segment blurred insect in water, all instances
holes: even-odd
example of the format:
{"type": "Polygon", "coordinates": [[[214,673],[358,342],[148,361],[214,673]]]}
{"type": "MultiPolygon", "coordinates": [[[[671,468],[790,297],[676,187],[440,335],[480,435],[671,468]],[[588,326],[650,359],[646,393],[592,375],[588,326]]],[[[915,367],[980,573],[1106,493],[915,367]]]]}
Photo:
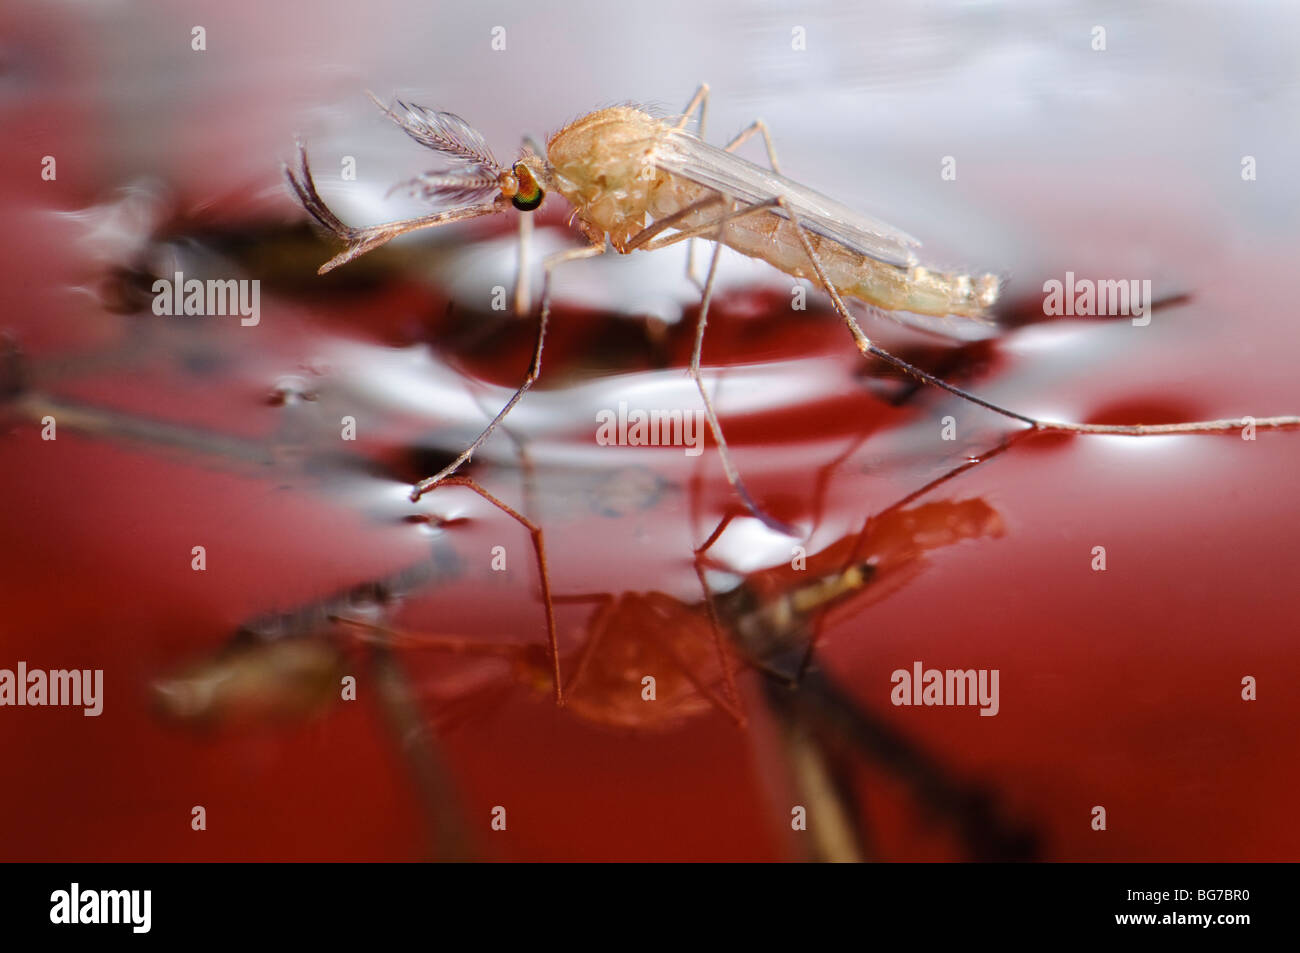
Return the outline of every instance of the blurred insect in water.
{"type": "MultiPolygon", "coordinates": [[[[997,276],[947,273],[921,266],[914,251],[920,242],[897,229],[856,212],[781,175],[769,131],[758,119],[721,149],[702,140],[709,87],[702,85],[679,118],[665,121],[630,105],[600,109],[569,124],[549,138],[544,156],[527,143],[510,169],[499,165],[481,135],[459,116],[397,101],[395,110],[374,102],[413,139],[447,158],[452,168],[427,172],[405,183],[412,193],[433,201],[463,203],[426,216],[361,228],[350,227],[337,218],[316,192],[304,147],[299,144],[299,170],[284,170],[303,208],[347,246],[318,270],[323,274],[407,232],[503,212],[512,206],[525,214],[539,209],[547,192],[557,192],[574,207],[572,220],[591,244],[550,256],[544,262],[539,324],[533,359],[522,385],[480,435],[442,471],[416,484],[411,497],[416,500],[466,463],[538,378],[550,307],[550,276],[557,265],[614,251],[655,250],[698,237],[716,242],[701,300],[690,370],[698,388],[727,478],[750,510],[771,527],[789,532],[757,506],[733,464],[700,369],[703,338],[722,245],[763,261],[797,278],[816,277],[862,353],[885,361],[917,379],[1038,430],[1134,435],[1228,431],[1250,426],[1269,428],[1300,425],[1300,417],[1247,418],[1150,425],[1077,424],[1043,420],[1003,407],[958,388],[884,350],[869,339],[843,301],[848,296],[885,311],[984,320],[999,296],[997,276]],[[757,132],[763,135],[771,167],[767,170],[732,153],[757,132]],[[700,136],[685,129],[698,110],[700,136]]],[[[527,215],[521,217],[520,267],[515,309],[529,310],[525,270],[527,215]]]]}
{"type": "MultiPolygon", "coordinates": [[[[544,601],[596,606],[566,662],[565,715],[616,730],[644,733],[673,730],[716,709],[744,728],[755,715],[777,728],[771,742],[755,744],[822,819],[808,852],[816,859],[863,859],[876,853],[857,797],[862,783],[847,766],[856,761],[896,781],[928,820],[954,833],[961,849],[973,859],[1028,859],[1037,849],[1033,828],[1006,816],[994,789],[956,774],[942,759],[856,699],[815,657],[823,621],[834,608],[851,603],[855,612],[884,599],[925,569],[929,555],[946,547],[1002,536],[1002,518],[985,500],[977,498],[920,501],[942,484],[1003,451],[1009,442],[946,472],[820,549],[800,568],[782,564],[739,577],[709,551],[743,510],[732,509],[697,550],[695,564],[702,592],[693,599],[654,590],[551,595],[539,530],[535,553],[544,601]],[[738,692],[736,661],[757,672],[757,692],[738,692]],[[650,705],[643,693],[645,674],[653,673],[657,693],[650,705]],[[715,592],[706,577],[712,572],[733,580],[715,592]]],[[[489,711],[522,686],[544,696],[557,689],[558,664],[548,647],[529,641],[501,641],[409,629],[392,619],[408,596],[449,581],[427,564],[420,564],[318,603],[248,621],[237,640],[219,654],[154,683],[155,699],[172,718],[199,726],[306,714],[332,703],[350,645],[370,648],[383,702],[413,769],[434,830],[446,841],[435,845],[433,857],[464,856],[472,847],[451,837],[463,828],[455,779],[442,758],[440,739],[471,715],[489,711]],[[397,659],[425,653],[465,660],[467,679],[455,678],[456,665],[438,662],[438,688],[413,680],[397,659]],[[505,661],[499,673],[484,681],[474,660],[505,661]]],[[[462,477],[451,480],[499,506],[495,498],[462,477]]],[[[507,507],[504,512],[532,533],[533,525],[507,507]]]]}

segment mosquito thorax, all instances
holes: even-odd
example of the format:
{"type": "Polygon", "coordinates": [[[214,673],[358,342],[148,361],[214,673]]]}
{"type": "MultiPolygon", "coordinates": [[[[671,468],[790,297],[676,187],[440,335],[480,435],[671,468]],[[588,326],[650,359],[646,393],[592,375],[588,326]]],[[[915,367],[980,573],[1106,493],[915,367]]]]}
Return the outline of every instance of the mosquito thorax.
{"type": "Polygon", "coordinates": [[[550,138],[546,151],[555,189],[572,204],[580,217],[600,232],[608,233],[612,246],[620,250],[630,237],[643,229],[658,190],[670,185],[669,176],[655,166],[656,145],[669,127],[663,122],[636,108],[619,106],[602,109],[575,120],[550,138]]]}

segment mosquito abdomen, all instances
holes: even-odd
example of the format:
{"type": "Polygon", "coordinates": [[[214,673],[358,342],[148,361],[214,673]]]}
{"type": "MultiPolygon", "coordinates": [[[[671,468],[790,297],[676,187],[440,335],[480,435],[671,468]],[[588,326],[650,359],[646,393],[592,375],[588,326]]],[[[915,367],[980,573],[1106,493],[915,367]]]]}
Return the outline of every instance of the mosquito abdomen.
{"type": "Polygon", "coordinates": [[[906,311],[922,315],[984,318],[997,299],[1000,288],[998,276],[991,274],[975,275],[939,272],[917,265],[905,270],[866,259],[857,282],[845,290],[847,294],[886,309],[906,311]]]}
{"type": "MultiPolygon", "coordinates": [[[[805,234],[822,264],[828,278],[840,293],[890,311],[906,311],[922,315],[984,318],[999,294],[999,278],[993,274],[973,275],[940,272],[918,265],[905,268],[887,264],[857,253],[830,239],[805,229],[805,234]]],[[[774,215],[765,215],[760,218],[738,220],[728,226],[723,243],[739,252],[765,261],[787,274],[816,281],[816,274],[792,222],[774,215]]]]}

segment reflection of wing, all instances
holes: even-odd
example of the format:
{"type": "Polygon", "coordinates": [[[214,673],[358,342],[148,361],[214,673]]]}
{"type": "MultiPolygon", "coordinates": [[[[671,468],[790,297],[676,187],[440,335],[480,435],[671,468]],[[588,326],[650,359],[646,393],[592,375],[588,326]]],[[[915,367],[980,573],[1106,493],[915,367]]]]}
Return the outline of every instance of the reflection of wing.
{"type": "MultiPolygon", "coordinates": [[[[917,239],[882,222],[857,212],[785,177],[704,142],[694,135],[681,131],[670,131],[661,139],[655,163],[665,170],[734,198],[753,204],[781,196],[796,214],[801,224],[817,234],[841,243],[853,251],[889,265],[906,268],[918,262],[913,249],[921,244],[917,239]]],[[[773,213],[788,217],[779,208],[773,213]]]]}

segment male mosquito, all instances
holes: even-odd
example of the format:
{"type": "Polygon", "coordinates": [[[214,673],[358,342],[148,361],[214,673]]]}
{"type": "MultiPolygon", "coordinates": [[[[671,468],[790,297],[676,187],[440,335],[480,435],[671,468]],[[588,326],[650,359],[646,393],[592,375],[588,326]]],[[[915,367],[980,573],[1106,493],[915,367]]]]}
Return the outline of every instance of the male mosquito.
{"type": "MultiPolygon", "coordinates": [[[[1232,431],[1248,426],[1272,428],[1300,425],[1300,417],[1241,418],[1167,424],[1106,425],[1047,421],[1000,406],[951,384],[883,350],[865,334],[843,300],[848,296],[885,311],[981,320],[1000,294],[997,276],[945,273],[919,264],[916,239],[782,176],[768,129],[760,118],[720,149],[703,141],[709,88],[702,84],[680,116],[663,120],[632,106],[607,107],[577,119],[549,138],[544,155],[527,141],[512,167],[501,167],[478,132],[456,115],[398,101],[393,108],[374,102],[413,139],[439,154],[448,167],[426,172],[403,184],[414,195],[453,207],[420,217],[360,228],[344,224],[317,194],[303,144],[299,143],[299,170],[285,168],[287,179],[305,209],[346,246],[319,269],[321,275],[403,234],[515,209],[528,214],[540,207],[547,192],[558,192],[573,208],[572,220],[589,244],[545,258],[539,322],[533,358],[523,383],[476,439],[442,471],[416,484],[410,496],[416,501],[466,463],[538,378],[549,314],[551,275],[558,264],[602,255],[609,246],[621,254],[655,250],[698,237],[716,243],[701,298],[690,367],[729,482],[753,514],[781,530],[754,502],[733,463],[699,365],[721,246],[761,260],[794,277],[817,279],[864,356],[879,358],[919,380],[1037,430],[1132,435],[1232,431]],[[771,168],[764,168],[733,153],[756,133],[763,137],[771,168]],[[698,111],[699,136],[686,128],[698,111]]],[[[530,310],[524,264],[531,219],[520,215],[520,267],[515,299],[520,314],[530,310]]]]}

